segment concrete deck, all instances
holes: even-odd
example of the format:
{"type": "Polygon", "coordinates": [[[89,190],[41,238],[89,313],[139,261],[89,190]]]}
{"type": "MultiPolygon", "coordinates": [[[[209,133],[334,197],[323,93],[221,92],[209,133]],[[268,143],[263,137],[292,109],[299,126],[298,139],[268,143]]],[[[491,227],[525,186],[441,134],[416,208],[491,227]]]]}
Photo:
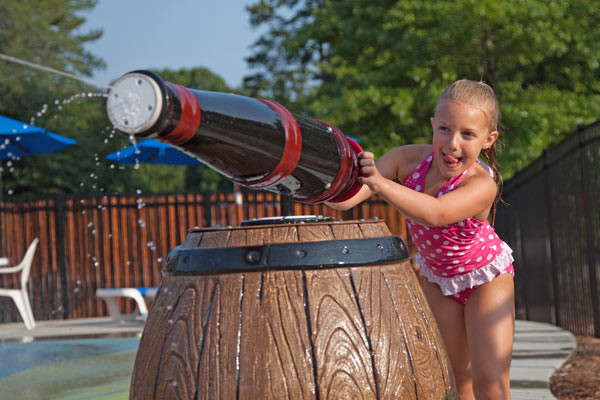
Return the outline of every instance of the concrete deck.
{"type": "Polygon", "coordinates": [[[28,331],[23,323],[14,323],[0,324],[0,341],[16,341],[27,342],[35,340],[66,338],[64,339],[95,337],[100,336],[104,337],[111,336],[140,336],[144,327],[144,320],[140,317],[134,320],[120,321],[116,321],[109,317],[103,317],[99,318],[93,318],[62,320],[36,321],[36,328],[28,331]]]}

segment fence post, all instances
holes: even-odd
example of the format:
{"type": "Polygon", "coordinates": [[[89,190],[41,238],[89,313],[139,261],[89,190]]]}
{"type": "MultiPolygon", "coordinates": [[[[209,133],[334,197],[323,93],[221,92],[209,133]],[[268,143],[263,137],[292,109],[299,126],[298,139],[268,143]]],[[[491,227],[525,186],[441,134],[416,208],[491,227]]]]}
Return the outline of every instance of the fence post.
{"type": "Polygon", "coordinates": [[[56,238],[58,270],[59,270],[61,285],[61,300],[63,311],[63,319],[68,319],[69,312],[69,308],[67,276],[65,256],[65,231],[64,227],[65,223],[65,211],[64,213],[65,204],[64,195],[61,191],[57,196],[55,202],[56,238]]]}
{"type": "Polygon", "coordinates": [[[552,278],[552,285],[553,309],[554,324],[561,327],[559,300],[559,293],[560,287],[558,283],[558,269],[554,262],[554,243],[552,239],[553,228],[552,224],[553,218],[551,197],[549,187],[550,189],[550,182],[548,170],[549,169],[548,160],[548,154],[547,149],[543,149],[543,165],[544,187],[544,192],[547,220],[547,224],[546,249],[548,262],[550,263],[550,267],[552,278]]]}
{"type": "Polygon", "coordinates": [[[210,199],[211,193],[208,191],[203,191],[204,216],[204,227],[208,227],[212,226],[211,200],[210,199]]]}
{"type": "Polygon", "coordinates": [[[585,143],[583,135],[584,127],[578,126],[577,132],[578,136],[581,177],[581,187],[583,210],[583,221],[586,232],[586,255],[589,273],[590,291],[592,299],[592,303],[594,326],[594,333],[596,337],[600,337],[600,312],[595,260],[593,246],[594,246],[590,207],[592,203],[589,192],[588,183],[591,178],[589,174],[589,170],[585,164],[585,143]]]}

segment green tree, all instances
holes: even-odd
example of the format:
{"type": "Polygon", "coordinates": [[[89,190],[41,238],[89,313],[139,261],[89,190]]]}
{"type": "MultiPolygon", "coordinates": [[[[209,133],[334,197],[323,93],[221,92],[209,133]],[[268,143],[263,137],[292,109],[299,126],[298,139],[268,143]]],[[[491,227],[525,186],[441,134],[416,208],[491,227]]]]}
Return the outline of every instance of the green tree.
{"type": "MultiPolygon", "coordinates": [[[[105,102],[101,92],[96,88],[77,80],[2,59],[0,63],[0,114],[22,121],[42,126],[50,131],[76,139],[78,144],[58,153],[23,157],[19,159],[4,161],[3,181],[4,192],[20,196],[35,196],[62,191],[66,193],[123,191],[133,186],[130,175],[125,171],[116,175],[105,162],[103,156],[122,145],[115,139],[105,112],[105,102]]],[[[83,45],[87,42],[101,37],[102,31],[82,32],[80,26],[86,20],[78,14],[95,6],[96,0],[51,0],[43,2],[30,0],[0,2],[0,53],[21,60],[84,77],[89,77],[94,70],[104,66],[104,61],[85,51],[83,45]]]]}
{"type": "MultiPolygon", "coordinates": [[[[2,162],[3,193],[14,198],[35,197],[56,193],[112,193],[157,192],[204,189],[231,188],[230,184],[208,168],[189,168],[147,165],[131,166],[105,161],[105,155],[130,144],[127,136],[113,130],[106,114],[105,92],[82,81],[15,62],[10,62],[5,58],[0,59],[0,114],[19,120],[41,126],[48,130],[77,140],[78,144],[56,153],[24,157],[2,162]]],[[[0,53],[15,59],[88,78],[94,70],[104,67],[104,61],[84,50],[84,44],[100,38],[102,31],[83,32],[81,26],[86,20],[78,14],[95,7],[97,0],[51,0],[45,1],[24,0],[0,2],[0,53]]],[[[221,78],[205,68],[194,68],[176,71],[167,69],[159,72],[166,80],[186,86],[205,90],[232,91],[221,78]]]]}
{"type": "Polygon", "coordinates": [[[246,59],[250,66],[258,71],[244,78],[244,87],[253,95],[272,99],[286,104],[298,101],[298,106],[305,105],[302,101],[309,92],[312,86],[324,78],[323,71],[317,64],[328,59],[328,43],[321,38],[321,33],[313,29],[315,11],[326,4],[324,0],[261,0],[247,8],[250,14],[250,22],[252,26],[267,26],[267,33],[261,36],[252,46],[254,54],[246,59]]]}
{"type": "Polygon", "coordinates": [[[307,90],[295,92],[307,96],[300,101],[291,96],[292,106],[305,105],[308,113],[337,125],[347,134],[361,138],[363,145],[379,154],[399,144],[430,141],[429,118],[432,114],[437,96],[446,85],[458,78],[481,79],[491,84],[497,93],[503,114],[505,151],[501,159],[507,176],[539,155],[544,147],[573,131],[577,123],[589,123],[600,116],[600,9],[583,0],[510,0],[499,2],[490,0],[430,1],[407,0],[374,2],[365,0],[301,1],[260,0],[249,8],[253,23],[271,27],[256,43],[257,55],[249,61],[260,70],[263,82],[270,86],[281,76],[304,74],[303,81],[312,83],[307,90]],[[286,60],[307,61],[286,64],[286,60]]]}

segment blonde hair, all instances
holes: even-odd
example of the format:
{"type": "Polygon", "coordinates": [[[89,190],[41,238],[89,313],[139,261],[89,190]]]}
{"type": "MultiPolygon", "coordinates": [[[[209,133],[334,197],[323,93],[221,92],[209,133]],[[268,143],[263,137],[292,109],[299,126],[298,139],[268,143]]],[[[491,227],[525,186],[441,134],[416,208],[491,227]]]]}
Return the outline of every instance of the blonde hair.
{"type": "Polygon", "coordinates": [[[436,106],[436,110],[442,102],[449,101],[457,102],[467,104],[481,109],[488,116],[488,126],[489,132],[498,131],[498,139],[489,148],[481,150],[481,155],[494,172],[493,177],[498,187],[498,191],[492,207],[492,223],[494,223],[497,203],[502,200],[501,196],[503,181],[499,169],[497,158],[502,148],[502,143],[500,139],[500,124],[501,116],[498,101],[493,89],[484,82],[462,79],[454,82],[444,90],[438,99],[436,106]]]}

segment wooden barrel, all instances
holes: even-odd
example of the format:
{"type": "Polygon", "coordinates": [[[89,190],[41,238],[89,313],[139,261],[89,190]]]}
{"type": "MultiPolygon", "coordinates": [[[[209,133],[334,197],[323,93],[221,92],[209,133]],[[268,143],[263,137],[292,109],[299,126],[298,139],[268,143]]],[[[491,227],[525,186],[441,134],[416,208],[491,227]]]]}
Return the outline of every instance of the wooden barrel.
{"type": "Polygon", "coordinates": [[[436,324],[409,261],[405,244],[380,220],[292,223],[191,230],[183,244],[169,253],[159,290],[150,311],[137,353],[129,397],[137,399],[453,399],[457,397],[452,371],[436,324]]]}

